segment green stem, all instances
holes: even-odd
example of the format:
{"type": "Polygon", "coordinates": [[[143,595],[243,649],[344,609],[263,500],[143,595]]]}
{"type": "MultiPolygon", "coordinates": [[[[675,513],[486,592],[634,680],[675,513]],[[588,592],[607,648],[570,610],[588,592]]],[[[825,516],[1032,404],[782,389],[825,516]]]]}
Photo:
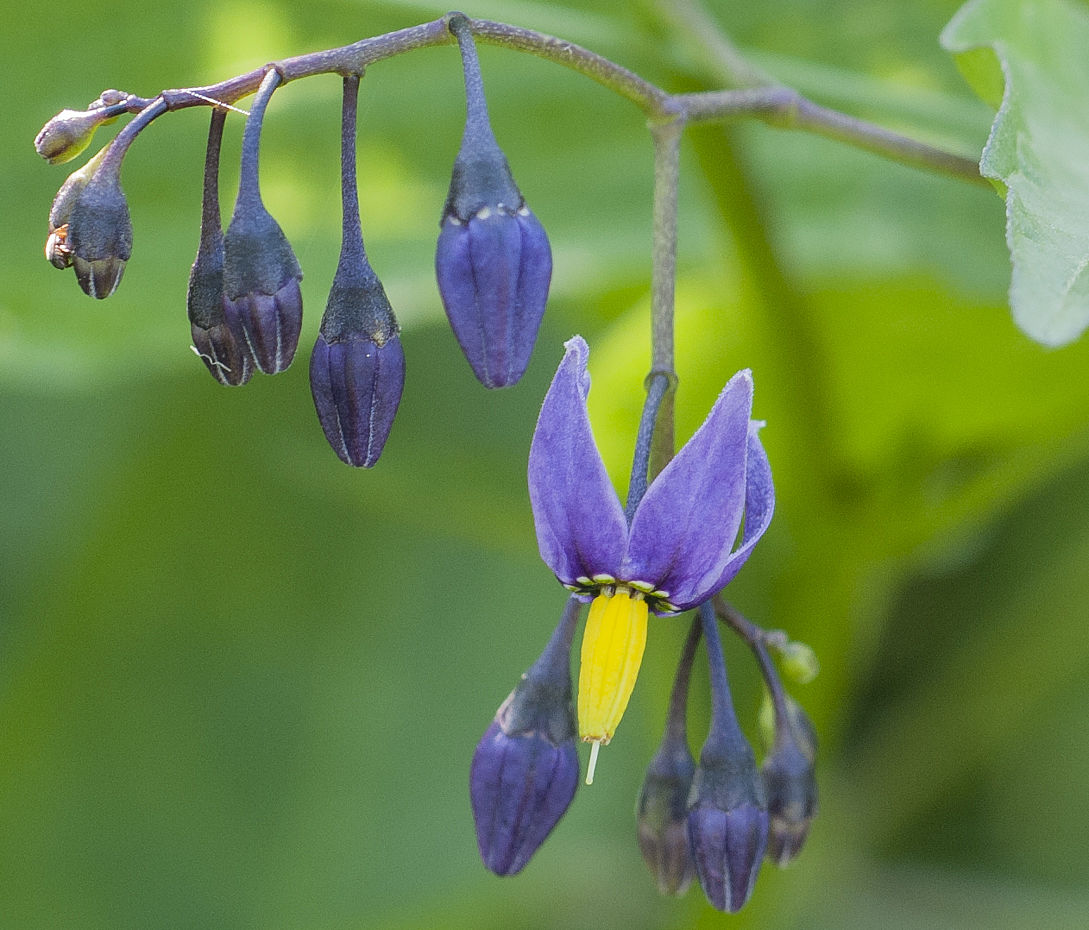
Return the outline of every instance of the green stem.
{"type": "Polygon", "coordinates": [[[666,375],[668,386],[660,405],[655,425],[650,470],[652,476],[661,471],[672,457],[675,447],[673,405],[676,383],[674,332],[677,235],[677,209],[679,182],[680,140],[685,125],[680,119],[665,123],[652,123],[650,129],[654,142],[654,181],[651,323],[652,350],[651,376],[648,380],[648,391],[653,383],[653,376],[666,375]]]}

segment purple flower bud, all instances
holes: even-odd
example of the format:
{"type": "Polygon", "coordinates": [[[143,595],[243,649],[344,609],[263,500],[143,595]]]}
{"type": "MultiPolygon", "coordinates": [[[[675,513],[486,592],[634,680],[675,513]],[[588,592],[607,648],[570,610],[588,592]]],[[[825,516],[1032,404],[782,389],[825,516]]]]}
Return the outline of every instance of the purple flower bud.
{"type": "Polygon", "coordinates": [[[551,249],[542,226],[513,187],[514,196],[504,201],[495,199],[467,214],[445,213],[436,253],[436,270],[440,294],[453,331],[477,378],[487,387],[503,387],[517,383],[528,366],[547,299],[551,270],[551,249]]]}
{"type": "Polygon", "coordinates": [[[343,234],[340,258],[322,320],[320,334],[310,361],[311,389],[317,413],[328,442],[345,463],[359,467],[372,467],[377,461],[387,440],[403,389],[405,365],[397,322],[386,294],[366,255],[359,221],[355,158],[356,118],[359,75],[349,75],[344,78],[342,118],[342,184],[343,234]]]}
{"type": "Polygon", "coordinates": [[[282,79],[276,70],[269,70],[262,81],[254,100],[243,136],[239,192],[233,215],[224,239],[225,250],[223,276],[226,320],[239,342],[247,347],[260,371],[271,375],[285,370],[293,361],[301,328],[302,302],[299,284],[302,273],[291,247],[279,225],[263,206],[259,190],[258,162],[260,135],[268,100],[282,79]]]}
{"type": "Polygon", "coordinates": [[[470,793],[479,849],[485,866],[499,876],[516,874],[525,866],[570,805],[579,779],[579,765],[575,742],[576,729],[572,705],[569,663],[571,640],[580,605],[571,598],[546,649],[498,711],[476,749],[470,771],[470,793]]]}
{"type": "Polygon", "coordinates": [[[210,372],[222,385],[235,386],[246,383],[253,374],[253,361],[246,344],[239,341],[229,325],[225,314],[223,283],[224,249],[218,202],[218,165],[225,111],[217,108],[212,113],[205,167],[200,244],[190,275],[187,296],[187,308],[194,348],[210,372]]]}
{"type": "Polygon", "coordinates": [[[686,743],[663,742],[647,769],[637,808],[638,841],[645,862],[656,880],[658,889],[662,894],[681,895],[686,891],[694,874],[687,833],[687,802],[695,768],[695,763],[686,743]]]}
{"type": "Polygon", "coordinates": [[[799,854],[808,835],[810,824],[818,809],[818,790],[815,774],[816,734],[809,719],[798,705],[788,699],[787,720],[777,727],[773,749],[764,760],[761,771],[766,789],[770,822],[767,857],[781,867],[786,865],[799,854]]]}
{"type": "Polygon", "coordinates": [[[240,343],[248,347],[258,369],[267,375],[286,370],[294,358],[301,328],[302,300],[299,284],[302,274],[293,252],[280,227],[259,201],[246,203],[240,200],[225,236],[223,277],[226,319],[240,343]]]}
{"type": "Polygon", "coordinates": [[[665,732],[661,743],[647,770],[637,808],[638,839],[641,851],[661,893],[679,895],[687,890],[694,873],[687,832],[687,806],[696,765],[688,746],[686,718],[690,673],[701,630],[701,623],[697,619],[692,625],[681,654],[672,690],[665,732]]]}
{"type": "Polygon", "coordinates": [[[343,462],[358,467],[371,467],[377,462],[390,432],[403,389],[405,369],[404,355],[399,336],[395,333],[384,343],[379,344],[364,333],[354,333],[341,340],[330,343],[324,333],[318,337],[310,362],[310,383],[316,410],[327,440],[343,462]]]}
{"type": "Polygon", "coordinates": [[[715,614],[708,602],[699,608],[711,666],[713,708],[710,731],[701,751],[689,801],[688,828],[691,852],[698,877],[707,899],[717,910],[735,912],[742,908],[751,895],[764,856],[768,838],[769,820],[763,782],[757,770],[753,753],[737,722],[729,692],[715,614]]]}
{"type": "Polygon", "coordinates": [[[528,365],[547,300],[552,264],[549,242],[541,224],[525,204],[505,158],[496,141],[489,122],[479,65],[467,19],[460,16],[451,18],[450,29],[457,36],[462,55],[467,99],[467,119],[461,147],[453,168],[451,184],[444,209],[436,254],[436,271],[439,290],[452,329],[478,379],[487,387],[504,387],[518,382],[528,365]]]}
{"type": "MultiPolygon", "coordinates": [[[[127,261],[131,256],[133,233],[127,202],[120,186],[119,172],[104,164],[82,186],[72,203],[65,244],[80,285],[88,295],[101,299],[110,296],[119,284],[127,261]]],[[[114,163],[119,168],[119,161],[114,163]]]]}
{"type": "Polygon", "coordinates": [[[709,902],[720,911],[738,912],[751,896],[765,850],[768,834],[768,812],[756,804],[744,803],[727,810],[712,804],[699,803],[688,814],[688,828],[692,855],[703,890],[709,902]]]}

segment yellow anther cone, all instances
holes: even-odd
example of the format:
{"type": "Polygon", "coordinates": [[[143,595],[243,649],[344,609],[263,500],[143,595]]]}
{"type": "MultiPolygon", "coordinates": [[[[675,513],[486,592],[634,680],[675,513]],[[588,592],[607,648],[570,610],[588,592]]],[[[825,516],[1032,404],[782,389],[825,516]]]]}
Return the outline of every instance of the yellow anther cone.
{"type": "Polygon", "coordinates": [[[609,742],[626,708],[635,683],[645,647],[648,611],[646,602],[639,594],[634,597],[622,587],[611,595],[599,594],[591,604],[583,636],[578,691],[578,712],[580,735],[584,741],[609,742]]]}

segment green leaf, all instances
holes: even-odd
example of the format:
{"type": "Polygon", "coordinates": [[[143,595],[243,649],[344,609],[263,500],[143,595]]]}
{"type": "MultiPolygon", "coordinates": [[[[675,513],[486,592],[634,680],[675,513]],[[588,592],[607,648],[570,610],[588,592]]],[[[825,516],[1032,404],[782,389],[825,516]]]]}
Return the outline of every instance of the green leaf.
{"type": "Polygon", "coordinates": [[[1089,324],[1089,170],[1085,155],[1089,147],[1089,114],[1084,105],[1084,92],[1089,83],[1089,16],[1084,5],[1064,0],[970,0],[955,16],[940,36],[944,47],[958,56],[958,63],[969,82],[983,99],[997,103],[1000,74],[1006,80],[998,111],[980,163],[982,175],[1000,182],[1007,198],[1007,240],[1013,264],[1010,301],[1015,321],[1030,337],[1046,345],[1059,346],[1077,338],[1089,324]]]}

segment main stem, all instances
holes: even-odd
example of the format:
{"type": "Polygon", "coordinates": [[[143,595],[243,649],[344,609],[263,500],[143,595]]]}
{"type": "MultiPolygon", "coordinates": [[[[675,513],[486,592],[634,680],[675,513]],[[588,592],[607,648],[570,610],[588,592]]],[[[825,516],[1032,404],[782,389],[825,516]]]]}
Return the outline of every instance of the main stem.
{"type": "Polygon", "coordinates": [[[232,103],[255,92],[271,67],[280,73],[283,83],[323,73],[362,73],[370,64],[420,48],[445,45],[455,42],[450,23],[464,21],[466,30],[481,41],[533,54],[581,73],[635,104],[651,121],[664,122],[678,118],[688,123],[755,117],[776,126],[801,129],[828,136],[897,161],[987,186],[974,159],[962,157],[813,103],[791,89],[774,85],[690,94],[670,94],[623,67],[583,47],[543,33],[487,20],[469,19],[458,13],[451,13],[439,19],[337,48],[292,57],[216,84],[163,91],[157,98],[123,97],[129,112],[138,113],[159,100],[166,110],[232,103]]]}

